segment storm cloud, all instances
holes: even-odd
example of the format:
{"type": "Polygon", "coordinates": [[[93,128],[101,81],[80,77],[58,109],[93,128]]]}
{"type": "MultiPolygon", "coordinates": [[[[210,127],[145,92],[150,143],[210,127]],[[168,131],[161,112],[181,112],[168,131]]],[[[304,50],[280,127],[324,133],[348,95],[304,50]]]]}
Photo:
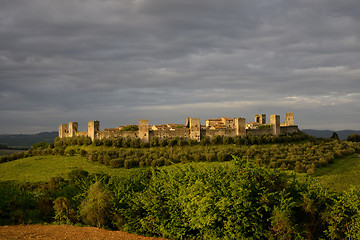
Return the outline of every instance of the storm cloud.
{"type": "Polygon", "coordinates": [[[62,0],[1,0],[0,8],[0,133],[34,133],[44,131],[56,131],[59,124],[77,120],[82,128],[86,128],[87,121],[99,119],[102,128],[134,123],[141,118],[148,118],[151,124],[170,122],[182,123],[189,116],[204,119],[224,116],[233,117],[245,117],[251,122],[255,113],[280,114],[282,118],[285,112],[295,112],[295,122],[300,128],[333,129],[360,129],[360,3],[356,0],[221,0],[62,0]]]}

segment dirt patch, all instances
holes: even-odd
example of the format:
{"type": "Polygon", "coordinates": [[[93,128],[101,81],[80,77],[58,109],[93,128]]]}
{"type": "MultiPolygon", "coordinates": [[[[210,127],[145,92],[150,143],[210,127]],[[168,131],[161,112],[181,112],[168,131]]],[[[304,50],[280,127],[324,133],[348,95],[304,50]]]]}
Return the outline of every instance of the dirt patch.
{"type": "Polygon", "coordinates": [[[145,237],[137,235],[119,231],[110,231],[102,229],[91,227],[79,227],[67,225],[18,225],[16,226],[0,226],[0,239],[3,240],[34,239],[59,240],[65,240],[63,239],[72,240],[101,240],[103,239],[116,240],[166,240],[162,238],[145,237]]]}

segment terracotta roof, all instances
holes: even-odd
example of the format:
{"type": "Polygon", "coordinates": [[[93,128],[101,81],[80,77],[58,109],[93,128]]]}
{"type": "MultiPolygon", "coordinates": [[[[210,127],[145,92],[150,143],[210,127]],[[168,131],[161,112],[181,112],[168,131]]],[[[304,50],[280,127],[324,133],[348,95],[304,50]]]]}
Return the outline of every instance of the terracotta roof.
{"type": "Polygon", "coordinates": [[[174,128],[177,127],[185,127],[185,125],[183,124],[167,124],[166,126],[174,128]]]}

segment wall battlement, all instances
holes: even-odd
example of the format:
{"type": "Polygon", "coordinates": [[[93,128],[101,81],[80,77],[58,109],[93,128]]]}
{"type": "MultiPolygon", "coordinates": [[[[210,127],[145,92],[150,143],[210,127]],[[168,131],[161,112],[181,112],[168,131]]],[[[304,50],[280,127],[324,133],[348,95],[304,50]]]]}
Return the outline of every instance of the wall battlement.
{"type": "Polygon", "coordinates": [[[114,129],[105,129],[104,131],[100,131],[100,121],[88,121],[88,131],[78,131],[78,122],[69,122],[69,125],[65,124],[61,124],[59,127],[59,138],[78,136],[85,136],[91,138],[92,142],[96,137],[97,139],[126,137],[139,138],[145,142],[149,142],[153,138],[157,138],[161,139],[166,138],[182,138],[200,141],[201,137],[208,137],[212,138],[218,135],[223,136],[228,136],[232,137],[237,136],[244,136],[248,134],[257,135],[271,134],[276,136],[285,133],[299,132],[298,126],[294,124],[294,113],[286,113],[285,118],[285,123],[280,123],[280,115],[270,115],[270,124],[266,124],[266,114],[259,114],[255,115],[255,122],[249,123],[247,125],[245,118],[236,118],[232,119],[228,118],[212,119],[206,120],[206,126],[201,125],[200,118],[186,118],[186,124],[178,124],[156,125],[150,127],[148,119],[140,119],[139,121],[138,130],[130,131],[126,131],[120,130],[121,127],[114,129]]]}

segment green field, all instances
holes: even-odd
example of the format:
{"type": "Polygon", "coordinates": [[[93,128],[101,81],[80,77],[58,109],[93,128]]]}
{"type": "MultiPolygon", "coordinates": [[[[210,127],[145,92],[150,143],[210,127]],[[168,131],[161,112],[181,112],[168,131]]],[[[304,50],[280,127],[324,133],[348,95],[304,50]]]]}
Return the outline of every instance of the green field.
{"type": "Polygon", "coordinates": [[[102,172],[112,176],[119,175],[125,175],[137,170],[138,169],[126,169],[122,168],[114,169],[101,164],[89,162],[86,157],[74,156],[75,157],[58,156],[51,155],[47,156],[36,156],[17,160],[0,164],[0,181],[11,181],[30,182],[47,181],[52,177],[56,177],[60,176],[66,178],[69,172],[75,169],[83,169],[91,173],[98,173],[102,172]]]}
{"type": "MultiPolygon", "coordinates": [[[[90,173],[104,173],[113,176],[125,176],[130,175],[134,172],[138,171],[143,168],[134,168],[130,169],[120,168],[112,168],[103,164],[96,163],[89,161],[86,157],[82,157],[77,155],[72,157],[68,156],[59,156],[49,155],[47,156],[37,156],[21,159],[0,164],[0,182],[3,181],[32,182],[47,181],[52,177],[62,177],[66,179],[70,171],[77,169],[82,169],[90,173]]],[[[228,165],[230,162],[201,162],[199,163],[187,163],[194,165],[228,165]]],[[[174,166],[168,166],[169,168],[174,166]]]]}
{"type": "Polygon", "coordinates": [[[317,169],[315,175],[320,181],[323,185],[330,188],[335,191],[340,192],[347,190],[352,186],[360,187],[360,157],[356,154],[352,155],[346,156],[340,159],[336,159],[335,162],[323,168],[317,169]]]}

